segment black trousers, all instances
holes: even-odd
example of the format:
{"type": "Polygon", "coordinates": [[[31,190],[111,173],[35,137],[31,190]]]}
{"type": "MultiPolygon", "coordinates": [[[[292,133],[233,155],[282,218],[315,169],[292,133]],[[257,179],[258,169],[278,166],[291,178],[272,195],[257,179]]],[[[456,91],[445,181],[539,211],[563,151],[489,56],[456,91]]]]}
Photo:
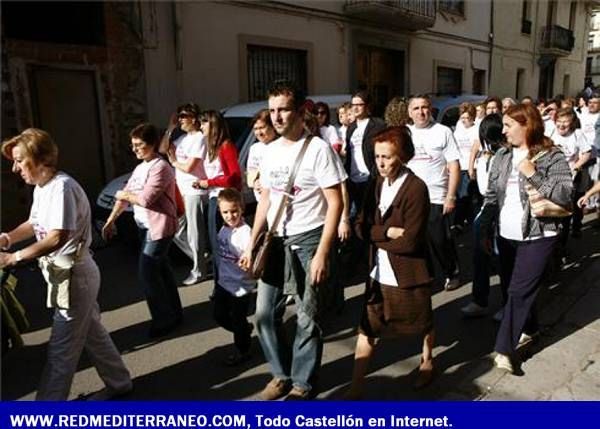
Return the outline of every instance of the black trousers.
{"type": "Polygon", "coordinates": [[[526,241],[516,241],[499,238],[500,261],[502,273],[512,272],[508,289],[507,301],[504,307],[504,313],[496,339],[495,350],[499,353],[510,355],[516,350],[520,336],[524,332],[530,334],[538,330],[537,319],[534,309],[534,303],[544,276],[546,269],[558,240],[558,236],[526,241]],[[508,250],[515,253],[501,255],[508,250]]]}
{"type": "Polygon", "coordinates": [[[236,297],[231,294],[220,286],[216,286],[214,300],[214,319],[220,326],[234,334],[234,342],[235,346],[241,353],[245,353],[249,351],[251,343],[251,339],[252,325],[248,322],[247,317],[251,298],[255,294],[250,293],[240,297],[236,297]]]}
{"type": "MultiPolygon", "coordinates": [[[[459,272],[458,259],[455,244],[450,232],[450,215],[443,215],[443,205],[437,204],[431,204],[428,223],[428,241],[431,257],[430,263],[436,262],[441,267],[444,277],[451,278],[458,276],[459,272]]],[[[434,268],[432,265],[429,272],[434,273],[434,268]]]]}

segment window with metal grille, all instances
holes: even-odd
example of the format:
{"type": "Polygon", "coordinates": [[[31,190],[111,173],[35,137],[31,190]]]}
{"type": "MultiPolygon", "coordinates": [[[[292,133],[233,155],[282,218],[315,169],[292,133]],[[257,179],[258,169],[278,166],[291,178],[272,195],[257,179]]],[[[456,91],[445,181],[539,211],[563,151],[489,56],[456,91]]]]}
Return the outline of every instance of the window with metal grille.
{"type": "Polygon", "coordinates": [[[461,69],[446,67],[437,67],[437,93],[440,95],[457,95],[462,93],[462,71],[461,69]]]}
{"type": "Polygon", "coordinates": [[[283,79],[292,81],[301,89],[306,93],[307,89],[307,51],[305,50],[271,47],[254,45],[247,45],[248,65],[248,101],[257,101],[264,100],[268,89],[273,81],[283,79]]]}
{"type": "Polygon", "coordinates": [[[464,17],[465,13],[465,4],[464,0],[439,0],[439,7],[440,11],[441,11],[464,17]]]}

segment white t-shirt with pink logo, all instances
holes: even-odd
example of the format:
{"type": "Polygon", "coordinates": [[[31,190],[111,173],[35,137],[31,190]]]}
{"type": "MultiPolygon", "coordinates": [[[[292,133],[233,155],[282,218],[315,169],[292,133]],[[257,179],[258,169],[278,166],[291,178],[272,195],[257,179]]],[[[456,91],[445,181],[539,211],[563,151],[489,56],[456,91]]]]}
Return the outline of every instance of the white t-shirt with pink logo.
{"type": "Polygon", "coordinates": [[[69,230],[69,239],[61,248],[48,255],[52,257],[71,255],[76,253],[79,243],[83,242],[83,247],[88,248],[91,242],[91,212],[89,202],[85,193],[79,184],[68,175],[59,171],[52,179],[42,186],[37,185],[34,189],[33,200],[28,221],[32,225],[37,242],[41,241],[53,230],[69,230]]]}
{"type": "Polygon", "coordinates": [[[457,143],[460,154],[459,162],[460,164],[460,169],[463,171],[467,171],[469,166],[469,162],[471,150],[474,143],[478,138],[479,127],[473,124],[470,128],[465,128],[463,124],[463,126],[459,128],[457,127],[453,135],[457,143]]]}
{"type": "Polygon", "coordinates": [[[588,141],[584,134],[580,129],[576,129],[570,134],[566,136],[561,136],[556,130],[551,137],[555,145],[563,152],[571,169],[578,160],[581,155],[592,150],[591,142],[588,141]]]}
{"type": "Polygon", "coordinates": [[[430,202],[434,204],[444,204],[448,188],[448,176],[447,163],[453,161],[458,161],[460,158],[460,153],[457,145],[450,128],[438,123],[432,122],[426,128],[419,128],[413,125],[409,125],[415,150],[415,156],[409,161],[408,166],[419,178],[425,182],[429,191],[430,202]]]}
{"type": "Polygon", "coordinates": [[[593,113],[585,112],[587,113],[582,113],[579,117],[581,125],[581,129],[585,136],[588,141],[593,144],[595,137],[595,125],[600,117],[600,113],[593,113]]]}
{"type": "Polygon", "coordinates": [[[251,234],[251,227],[244,222],[234,229],[225,224],[219,232],[217,237],[218,249],[218,256],[217,261],[219,273],[218,285],[236,297],[240,297],[252,292],[257,282],[251,278],[247,272],[241,269],[238,265],[238,261],[250,242],[251,234]]]}
{"type": "MultiPolygon", "coordinates": [[[[277,228],[277,233],[281,236],[291,236],[316,229],[324,224],[327,208],[327,204],[322,189],[331,187],[343,182],[348,177],[340,166],[339,158],[330,145],[318,137],[314,137],[308,147],[296,176],[292,190],[292,198],[277,228]]],[[[301,139],[290,145],[283,143],[282,137],[269,144],[263,156],[260,172],[262,188],[269,189],[270,205],[267,215],[268,226],[272,225],[297,157],[304,143],[306,134],[301,139]]]]}
{"type": "MultiPolygon", "coordinates": [[[[161,158],[157,157],[149,161],[144,161],[137,165],[127,183],[125,190],[135,193],[141,193],[148,179],[149,173],[152,167],[156,165],[160,160],[161,158]]],[[[137,225],[141,228],[150,229],[149,225],[148,216],[146,208],[134,204],[132,206],[134,214],[134,219],[137,225]]]]}
{"type": "Polygon", "coordinates": [[[182,195],[201,195],[206,193],[206,190],[193,188],[192,184],[197,181],[206,177],[202,160],[206,159],[207,150],[205,140],[203,134],[199,131],[192,134],[190,133],[182,135],[174,141],[176,160],[183,163],[188,162],[190,158],[196,158],[200,160],[196,165],[194,169],[189,173],[184,172],[179,169],[175,169],[177,185],[182,195]]]}
{"type": "Polygon", "coordinates": [[[512,164],[512,169],[507,181],[504,201],[501,207],[499,218],[499,228],[500,236],[506,239],[522,241],[523,239],[522,225],[521,225],[524,214],[524,210],[520,196],[519,177],[519,171],[518,167],[520,162],[525,159],[528,153],[528,149],[513,149],[512,164]]]}
{"type": "MultiPolygon", "coordinates": [[[[210,161],[207,156],[204,162],[204,168],[207,178],[210,179],[223,175],[224,173],[218,153],[214,160],[210,161]]],[[[211,187],[208,192],[210,198],[217,197],[220,191],[224,189],[223,187],[211,187]]]]}

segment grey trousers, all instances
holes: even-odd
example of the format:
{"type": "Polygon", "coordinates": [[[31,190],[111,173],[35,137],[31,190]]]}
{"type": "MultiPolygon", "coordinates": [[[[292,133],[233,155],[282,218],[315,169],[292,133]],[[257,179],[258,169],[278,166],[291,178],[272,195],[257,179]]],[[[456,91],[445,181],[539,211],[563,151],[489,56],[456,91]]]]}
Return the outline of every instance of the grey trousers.
{"type": "Polygon", "coordinates": [[[53,323],[48,348],[48,359],[44,369],[35,400],[67,400],[81,352],[85,349],[90,360],[107,387],[116,392],[122,392],[130,389],[132,384],[129,372],[110,336],[100,321],[100,312],[97,300],[100,283],[100,271],[91,256],[87,256],[74,266],[70,286],[70,306],[68,310],[56,309],[53,319],[53,323]]]}
{"type": "Polygon", "coordinates": [[[174,237],[175,244],[194,262],[190,274],[199,277],[206,274],[206,263],[204,255],[206,248],[206,229],[204,219],[202,195],[183,195],[185,207],[185,215],[179,219],[179,227],[174,237]]]}

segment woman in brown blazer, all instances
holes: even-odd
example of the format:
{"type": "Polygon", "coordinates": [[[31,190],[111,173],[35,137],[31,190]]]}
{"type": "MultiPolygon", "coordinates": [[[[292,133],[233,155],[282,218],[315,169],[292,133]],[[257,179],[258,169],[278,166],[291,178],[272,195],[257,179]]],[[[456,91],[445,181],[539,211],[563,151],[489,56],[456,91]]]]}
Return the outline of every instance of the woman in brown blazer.
{"type": "Polygon", "coordinates": [[[352,383],[346,395],[346,399],[357,399],[361,397],[369,361],[380,338],[385,337],[395,338],[410,335],[420,335],[424,337],[422,358],[414,388],[422,387],[431,381],[433,368],[432,357],[434,334],[430,283],[431,279],[427,266],[427,222],[429,211],[429,198],[426,185],[405,166],[414,155],[414,148],[408,127],[402,126],[388,128],[374,136],[373,143],[378,176],[371,185],[356,225],[356,233],[370,244],[369,264],[371,271],[366,285],[364,305],[356,347],[352,383]]]}

